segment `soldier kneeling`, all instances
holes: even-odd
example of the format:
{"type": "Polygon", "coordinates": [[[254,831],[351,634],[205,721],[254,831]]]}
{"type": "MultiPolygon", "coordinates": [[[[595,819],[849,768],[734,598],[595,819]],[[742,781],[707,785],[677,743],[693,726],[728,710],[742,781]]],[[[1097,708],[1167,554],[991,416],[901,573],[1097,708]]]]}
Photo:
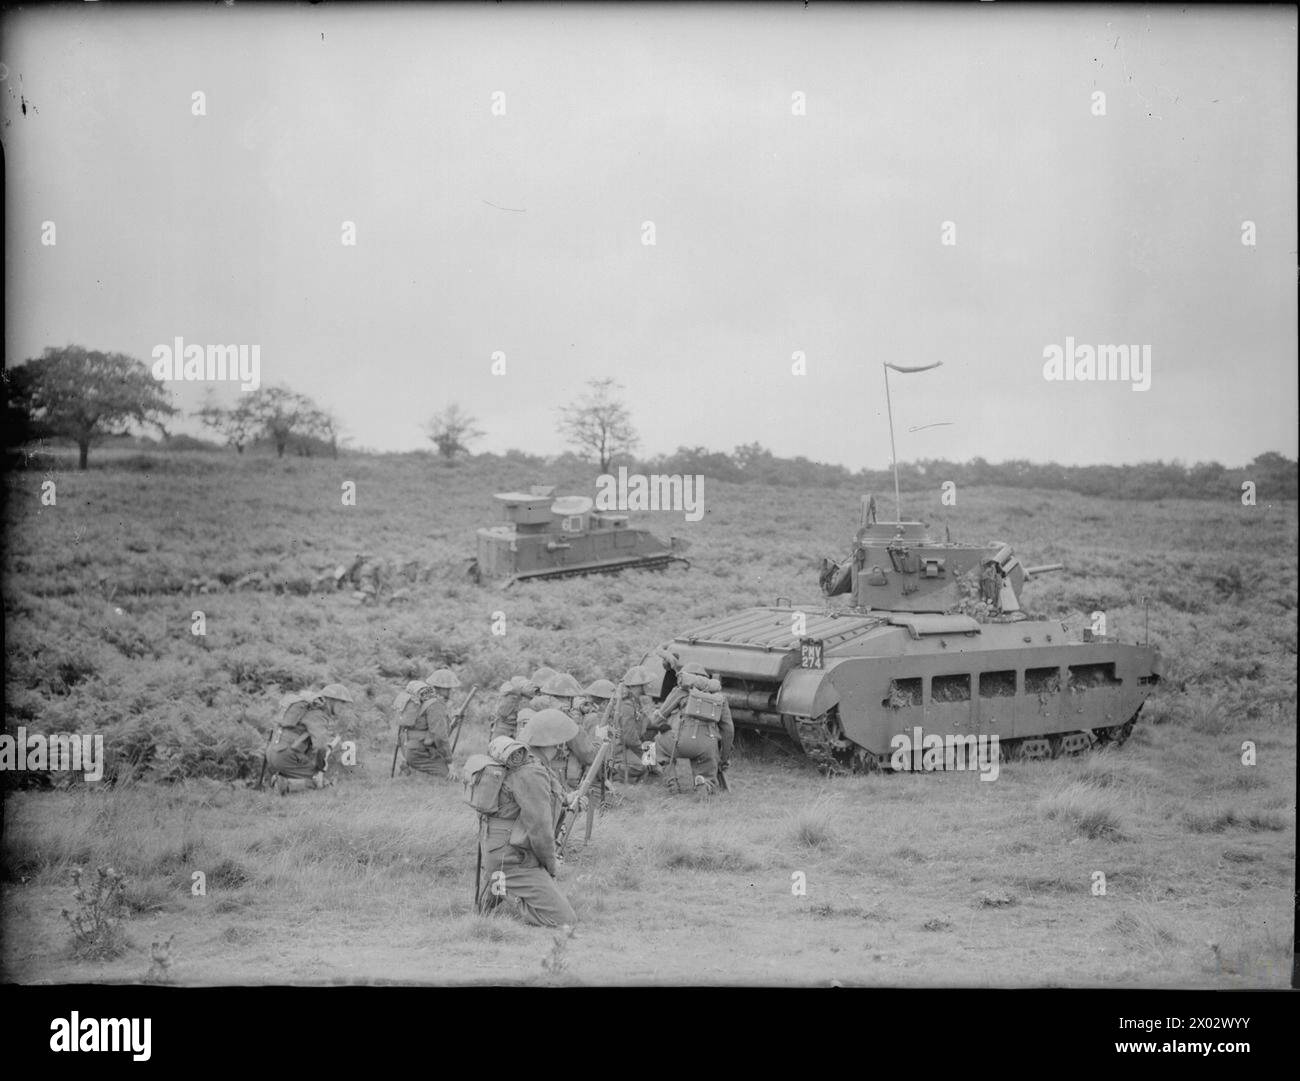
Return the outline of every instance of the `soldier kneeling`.
{"type": "Polygon", "coordinates": [[[719,773],[727,768],[734,740],[734,725],[726,697],[720,694],[720,684],[709,677],[707,671],[696,662],[682,666],[678,682],[651,719],[658,729],[656,751],[659,764],[667,770],[667,786],[675,791],[678,786],[675,770],[676,759],[689,759],[696,791],[708,795],[719,787],[719,773]]]}
{"type": "Polygon", "coordinates": [[[292,697],[287,703],[279,725],[266,755],[267,766],[273,772],[271,787],[282,795],[314,788],[323,788],[327,784],[325,773],[330,753],[339,741],[337,736],[331,738],[329,731],[331,724],[339,715],[340,704],[354,701],[346,688],[339,684],[330,684],[318,692],[309,690],[292,697]]]}
{"type": "Polygon", "coordinates": [[[559,868],[555,832],[566,799],[560,783],[548,766],[558,747],[576,735],[577,723],[559,711],[547,709],[530,719],[526,732],[527,744],[499,736],[490,741],[488,756],[474,755],[465,765],[467,800],[479,812],[481,873],[476,898],[484,908],[507,900],[517,905],[519,914],[528,924],[553,927],[576,924],[576,914],[555,883],[559,868]]]}
{"type": "Polygon", "coordinates": [[[452,757],[449,728],[448,704],[453,690],[461,686],[458,677],[450,669],[438,669],[427,677],[414,700],[419,703],[408,725],[403,751],[407,765],[414,772],[436,777],[448,777],[452,757]]]}

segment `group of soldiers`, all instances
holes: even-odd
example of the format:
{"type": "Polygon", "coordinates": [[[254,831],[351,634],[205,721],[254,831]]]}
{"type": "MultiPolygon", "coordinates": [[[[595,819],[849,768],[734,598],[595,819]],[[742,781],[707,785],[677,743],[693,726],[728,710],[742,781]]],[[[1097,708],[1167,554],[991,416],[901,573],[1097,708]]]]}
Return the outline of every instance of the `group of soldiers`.
{"type": "MultiPolygon", "coordinates": [[[[584,688],[572,675],[544,667],[504,682],[493,714],[486,755],[472,755],[459,773],[469,801],[479,812],[479,866],[475,904],[480,910],[511,903],[526,922],[542,926],[574,925],[575,913],[555,883],[562,857],[557,835],[562,817],[588,809],[588,794],[596,781],[602,798],[611,798],[617,786],[659,777],[670,791],[692,790],[699,797],[727,788],[726,775],[734,739],[734,725],[719,683],[699,664],[678,664],[670,654],[666,659],[676,673],[676,684],[658,706],[647,692],[652,677],[644,665],[631,666],[618,684],[601,677],[584,688]],[[676,765],[684,758],[690,764],[690,783],[680,780],[676,765]]],[[[454,672],[445,668],[408,683],[394,701],[400,751],[411,774],[445,778],[457,774],[451,759],[470,695],[452,713],[451,696],[462,685],[454,672]]],[[[338,740],[329,736],[330,722],[350,696],[340,684],[291,697],[266,755],[276,789],[283,793],[324,786],[329,757],[338,740]]]]}

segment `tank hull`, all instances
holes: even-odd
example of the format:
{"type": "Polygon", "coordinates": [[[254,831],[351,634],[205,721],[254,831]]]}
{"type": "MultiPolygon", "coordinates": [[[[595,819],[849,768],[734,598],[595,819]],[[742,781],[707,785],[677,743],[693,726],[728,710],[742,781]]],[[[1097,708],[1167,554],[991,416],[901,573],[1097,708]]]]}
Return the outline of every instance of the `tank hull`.
{"type": "MultiPolygon", "coordinates": [[[[1073,641],[1062,623],[1024,618],[981,622],[964,615],[849,611],[819,612],[782,606],[749,610],[687,632],[665,646],[684,662],[697,661],[721,680],[737,726],[785,732],[826,769],[897,767],[899,746],[918,746],[926,736],[962,739],[996,736],[1005,756],[1021,749],[1031,757],[1045,757],[1107,741],[1122,742],[1145,701],[1159,683],[1162,661],[1154,648],[1107,639],[1073,641]]],[[[660,682],[648,689],[659,699],[671,689],[676,677],[652,655],[647,661],[660,682]]]]}
{"type": "Polygon", "coordinates": [[[545,580],[588,574],[612,573],[635,568],[661,568],[679,562],[689,567],[689,561],[676,553],[675,548],[644,530],[629,528],[591,528],[569,533],[520,531],[508,526],[493,526],[477,530],[477,556],[472,572],[479,578],[500,579],[503,587],[522,580],[545,580]]]}

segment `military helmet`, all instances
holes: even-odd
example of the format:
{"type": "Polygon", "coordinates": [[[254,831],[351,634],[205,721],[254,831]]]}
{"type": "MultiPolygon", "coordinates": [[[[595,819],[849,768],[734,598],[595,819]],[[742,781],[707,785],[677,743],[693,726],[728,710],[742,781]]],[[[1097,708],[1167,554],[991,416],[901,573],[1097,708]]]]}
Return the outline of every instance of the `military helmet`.
{"type": "Polygon", "coordinates": [[[536,692],[536,689],[530,677],[523,675],[514,675],[509,681],[509,685],[511,693],[530,696],[536,692]]]}
{"type": "Polygon", "coordinates": [[[508,736],[501,735],[493,738],[488,745],[488,754],[495,762],[505,765],[512,755],[518,752],[527,750],[525,744],[508,736]]]}
{"type": "Polygon", "coordinates": [[[608,699],[613,697],[616,693],[616,689],[613,683],[607,679],[600,678],[594,681],[585,689],[583,693],[590,698],[608,699]]]}
{"type": "Polygon", "coordinates": [[[421,680],[410,680],[405,687],[405,693],[412,697],[418,697],[429,688],[428,684],[421,680]]]}
{"type": "Polygon", "coordinates": [[[353,698],[346,688],[342,684],[333,683],[325,686],[320,692],[320,696],[349,703],[353,703],[353,698]]]}
{"type": "Polygon", "coordinates": [[[552,668],[543,666],[535,670],[530,677],[530,681],[539,689],[543,686],[545,682],[558,673],[552,668]]]}
{"type": "Polygon", "coordinates": [[[708,673],[704,666],[697,662],[689,662],[681,667],[681,673],[708,677],[708,673]]]}
{"type": "Polygon", "coordinates": [[[628,669],[623,678],[622,682],[629,687],[638,685],[643,686],[649,684],[650,680],[650,676],[646,668],[640,665],[634,665],[628,669]]]}
{"type": "Polygon", "coordinates": [[[425,681],[429,686],[437,688],[455,689],[461,686],[459,679],[450,669],[441,668],[428,675],[425,681]]]}
{"type": "Polygon", "coordinates": [[[578,733],[579,727],[573,719],[558,709],[548,708],[540,711],[530,718],[524,731],[517,735],[529,748],[557,746],[566,743],[578,733]]]}
{"type": "Polygon", "coordinates": [[[573,698],[583,694],[582,687],[574,677],[565,673],[556,673],[543,684],[541,688],[542,693],[556,698],[573,698]]]}

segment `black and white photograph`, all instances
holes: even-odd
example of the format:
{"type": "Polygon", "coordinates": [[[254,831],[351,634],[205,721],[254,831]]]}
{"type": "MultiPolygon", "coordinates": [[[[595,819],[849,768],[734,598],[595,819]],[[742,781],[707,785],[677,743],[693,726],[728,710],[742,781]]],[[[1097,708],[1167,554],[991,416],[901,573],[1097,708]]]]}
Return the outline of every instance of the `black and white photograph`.
{"type": "MultiPolygon", "coordinates": [[[[224,3],[15,5],[0,14],[0,139],[4,154],[4,707],[0,981],[19,988],[555,988],[1283,990],[1294,986],[1297,711],[1297,11],[1294,5],[224,3]]],[[[1222,995],[1212,1018],[1161,1006],[1096,1022],[1095,1043],[1110,1052],[1250,1055],[1249,1003],[1222,995]]],[[[37,1048],[148,1058],[148,1029],[89,1014],[69,996],[37,1048]]]]}

